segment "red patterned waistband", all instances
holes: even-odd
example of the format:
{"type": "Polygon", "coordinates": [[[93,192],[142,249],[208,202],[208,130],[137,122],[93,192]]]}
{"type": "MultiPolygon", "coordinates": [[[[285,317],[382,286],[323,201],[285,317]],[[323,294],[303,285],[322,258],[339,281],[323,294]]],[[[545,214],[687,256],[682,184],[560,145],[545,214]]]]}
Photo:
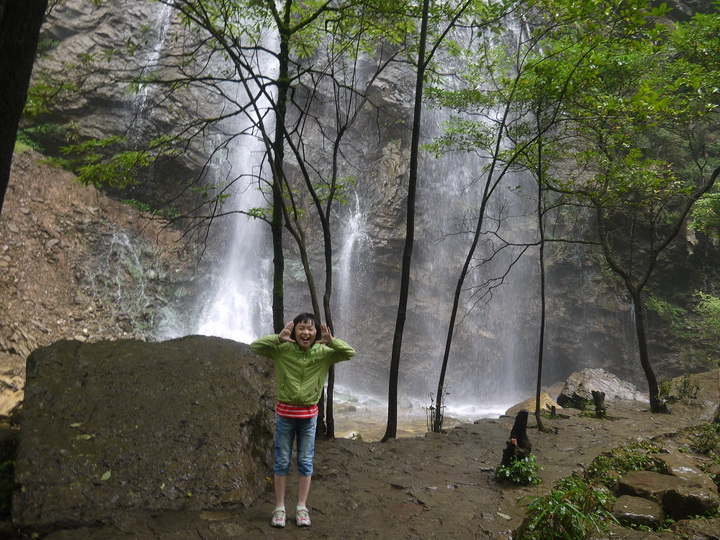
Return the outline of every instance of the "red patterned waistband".
{"type": "Polygon", "coordinates": [[[318,414],[318,404],[307,406],[303,405],[299,406],[281,402],[277,402],[276,411],[279,416],[290,418],[303,419],[312,418],[318,414]]]}

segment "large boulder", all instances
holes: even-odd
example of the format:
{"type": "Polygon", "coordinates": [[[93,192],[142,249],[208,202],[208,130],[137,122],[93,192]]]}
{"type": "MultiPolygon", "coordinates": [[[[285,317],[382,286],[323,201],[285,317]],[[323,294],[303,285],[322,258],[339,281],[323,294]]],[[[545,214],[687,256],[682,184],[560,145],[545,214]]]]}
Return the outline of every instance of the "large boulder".
{"type": "Polygon", "coordinates": [[[613,374],[601,369],[585,369],[580,372],[576,372],[571,374],[557,399],[557,403],[562,406],[580,399],[587,400],[592,400],[592,391],[604,392],[606,401],[616,399],[620,400],[649,402],[647,395],[640,392],[633,384],[621,380],[613,374]]]}
{"type": "MultiPolygon", "coordinates": [[[[505,416],[516,416],[522,409],[534,414],[536,410],[537,401],[535,396],[511,407],[505,412],[505,416]]],[[[563,409],[545,392],[541,392],[540,397],[540,408],[541,412],[551,412],[554,406],[555,410],[563,409]]]]}
{"type": "Polygon", "coordinates": [[[24,409],[16,465],[16,490],[13,502],[13,518],[17,525],[38,528],[96,523],[123,509],[169,510],[213,508],[225,505],[249,505],[265,492],[271,472],[274,392],[271,361],[253,354],[247,345],[219,338],[193,336],[157,343],[130,340],[89,344],[76,341],[62,341],[33,352],[28,359],[24,409]]]}
{"type": "Polygon", "coordinates": [[[620,480],[619,487],[620,494],[644,498],[658,502],[666,513],[675,519],[682,519],[691,516],[708,514],[717,511],[720,506],[720,497],[715,489],[708,488],[699,482],[668,474],[662,474],[651,471],[632,471],[620,480]]]}

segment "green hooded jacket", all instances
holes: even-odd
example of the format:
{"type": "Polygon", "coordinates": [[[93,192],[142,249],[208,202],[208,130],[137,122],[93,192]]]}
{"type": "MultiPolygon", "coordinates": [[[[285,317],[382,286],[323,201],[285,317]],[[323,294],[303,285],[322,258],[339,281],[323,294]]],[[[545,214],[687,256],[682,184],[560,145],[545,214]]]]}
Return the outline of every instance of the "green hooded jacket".
{"type": "Polygon", "coordinates": [[[259,354],[273,359],[275,364],[276,398],[280,401],[295,405],[314,405],[318,403],[330,367],[335,363],[351,359],[355,354],[355,350],[345,342],[334,337],[329,345],[315,343],[306,351],[301,350],[295,342],[280,342],[276,333],[258,339],[250,344],[251,350],[259,354]]]}

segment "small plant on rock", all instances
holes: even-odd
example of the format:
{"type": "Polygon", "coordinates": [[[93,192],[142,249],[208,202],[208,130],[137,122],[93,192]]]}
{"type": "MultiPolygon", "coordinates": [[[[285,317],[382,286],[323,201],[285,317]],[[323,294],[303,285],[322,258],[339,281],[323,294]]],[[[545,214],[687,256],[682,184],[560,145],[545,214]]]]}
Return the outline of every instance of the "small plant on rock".
{"type": "Polygon", "coordinates": [[[700,386],[698,382],[692,379],[690,374],[686,373],[679,379],[674,382],[665,378],[659,382],[658,394],[665,402],[672,403],[682,399],[696,399],[700,386]]]}
{"type": "Polygon", "coordinates": [[[691,379],[690,373],[685,373],[676,384],[676,394],[679,399],[696,399],[700,386],[698,382],[691,379]]]}
{"type": "MultiPolygon", "coordinates": [[[[436,420],[439,415],[439,420],[437,423],[440,427],[441,432],[444,418],[444,414],[445,406],[441,406],[439,410],[437,406],[434,399],[434,394],[430,393],[430,404],[426,409],[425,407],[426,412],[427,426],[428,432],[433,432],[433,428],[436,424],[436,420]]],[[[443,392],[443,399],[449,394],[447,392],[443,392]]]]}
{"type": "Polygon", "coordinates": [[[695,452],[708,455],[714,454],[720,450],[720,422],[714,422],[686,430],[689,438],[691,442],[690,449],[695,452]]]}
{"type": "Polygon", "coordinates": [[[584,411],[589,408],[593,406],[593,401],[590,399],[584,398],[574,393],[570,400],[563,406],[567,408],[572,408],[584,411]]]}
{"type": "Polygon", "coordinates": [[[599,455],[592,461],[585,472],[585,478],[590,482],[599,483],[611,490],[617,489],[618,479],[631,471],[641,471],[645,470],[665,473],[664,465],[652,455],[661,451],[658,446],[648,441],[642,441],[623,447],[615,448],[599,455]]]}

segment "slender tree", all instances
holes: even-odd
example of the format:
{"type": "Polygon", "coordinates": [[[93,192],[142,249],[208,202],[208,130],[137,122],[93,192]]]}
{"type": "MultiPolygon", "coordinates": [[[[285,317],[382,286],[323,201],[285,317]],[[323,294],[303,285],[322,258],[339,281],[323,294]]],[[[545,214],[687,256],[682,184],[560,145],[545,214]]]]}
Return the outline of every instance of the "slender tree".
{"type": "MultiPolygon", "coordinates": [[[[661,124],[648,122],[647,103],[653,107],[651,116],[670,103],[663,96],[674,94],[668,83],[674,81],[703,90],[694,105],[683,96],[665,115],[667,130],[674,132],[688,119],[687,112],[698,108],[716,78],[711,70],[705,69],[705,81],[693,70],[668,68],[671,55],[657,55],[657,44],[665,29],[651,19],[665,14],[662,7],[653,9],[643,0],[628,2],[581,2],[550,0],[531,5],[532,17],[526,17],[528,39],[521,39],[517,57],[521,62],[498,61],[497,54],[489,55],[488,70],[468,69],[469,74],[488,73],[487,80],[494,81],[489,92],[478,77],[471,78],[468,87],[443,97],[445,102],[467,111],[488,108],[508,112],[491,117],[490,125],[497,125],[488,176],[493,175],[499,162],[533,171],[540,186],[552,187],[557,192],[577,190],[595,208],[600,239],[610,266],[623,277],[632,298],[647,282],[656,258],[678,230],[689,207],[714,181],[712,174],[687,179],[682,186],[675,184],[673,175],[658,174],[659,166],[642,147],[642,139],[661,124]],[[633,240],[625,240],[624,252],[618,234],[619,221],[635,215],[629,222],[633,240]],[[641,261],[647,255],[643,272],[628,272],[626,261],[641,261]],[[660,209],[667,214],[641,215],[630,212],[630,201],[640,210],[660,209]],[[677,226],[668,227],[660,242],[650,242],[670,220],[677,226]],[[644,248],[640,249],[640,223],[652,223],[651,229],[645,228],[644,248]],[[568,175],[567,163],[574,160],[582,175],[568,175]],[[620,252],[631,257],[623,262],[620,252]],[[603,181],[598,186],[590,178],[603,181]]],[[[461,118],[452,122],[443,142],[452,149],[491,148],[488,126],[461,118]]],[[[458,281],[438,390],[438,400],[442,400],[444,379],[459,299],[476,242],[473,242],[458,281]]],[[[636,309],[639,348],[652,396],[656,387],[648,361],[642,309],[636,309]]],[[[684,163],[699,163],[699,171],[708,167],[707,155],[704,159],[697,143],[694,151],[684,154],[684,163]]],[[[541,333],[538,368],[537,397],[540,389],[543,337],[541,333]]],[[[505,54],[507,44],[501,41],[487,48],[505,54]]],[[[700,40],[713,40],[711,31],[700,33],[700,40]]],[[[474,231],[478,234],[482,225],[482,215],[474,231]]],[[[689,149],[692,137],[684,137],[689,149]]],[[[433,428],[440,429],[440,417],[433,428]]]]}
{"type": "Polygon", "coordinates": [[[430,0],[423,0],[419,41],[414,103],[413,123],[408,191],[406,203],[406,234],[402,262],[400,293],[393,341],[388,396],[388,416],[385,434],[382,439],[383,442],[396,437],[397,431],[397,388],[399,376],[399,364],[402,345],[402,339],[407,313],[411,263],[414,240],[415,206],[418,166],[420,127],[420,123],[422,112],[422,97],[424,85],[424,74],[427,63],[426,56],[426,50],[430,0]]]}
{"type": "Polygon", "coordinates": [[[597,51],[593,64],[601,67],[586,78],[586,94],[573,105],[579,141],[585,142],[574,154],[586,173],[576,179],[576,193],[593,211],[598,240],[607,264],[621,279],[632,302],[640,363],[647,379],[652,412],[663,412],[667,407],[659,397],[657,380],[650,357],[644,292],[658,264],[662,264],[664,253],[682,229],[695,202],[712,188],[720,172],[720,140],[717,135],[719,101],[712,88],[718,78],[718,63],[701,52],[709,43],[717,42],[717,31],[720,27],[720,12],[672,26],[650,25],[643,36],[635,36],[633,48],[619,48],[615,42],[597,51]]]}
{"type": "Polygon", "coordinates": [[[469,0],[462,2],[456,6],[450,4],[444,7],[448,9],[447,22],[443,22],[440,28],[435,30],[432,35],[433,39],[428,50],[430,11],[431,6],[429,0],[423,0],[416,66],[415,89],[410,155],[410,165],[406,206],[406,234],[403,253],[398,307],[392,347],[388,396],[388,416],[386,430],[382,440],[386,441],[397,436],[397,393],[400,369],[399,369],[403,335],[407,312],[412,254],[414,244],[415,210],[420,152],[420,125],[423,108],[423,94],[428,68],[436,53],[443,44],[451,31],[458,28],[460,19],[466,15],[476,19],[473,24],[488,28],[499,21],[510,8],[509,2],[484,2],[480,3],[469,0]]]}

